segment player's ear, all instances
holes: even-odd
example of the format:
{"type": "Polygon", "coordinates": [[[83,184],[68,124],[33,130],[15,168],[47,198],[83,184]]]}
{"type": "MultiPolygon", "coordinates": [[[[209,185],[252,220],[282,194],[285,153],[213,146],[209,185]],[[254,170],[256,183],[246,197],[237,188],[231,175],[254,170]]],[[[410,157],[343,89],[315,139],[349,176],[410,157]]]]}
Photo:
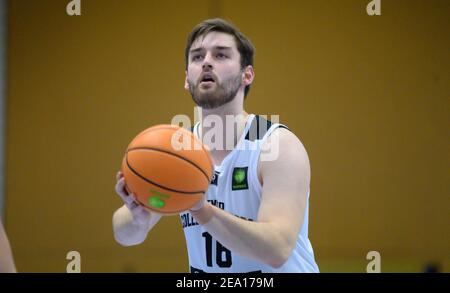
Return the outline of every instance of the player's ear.
{"type": "Polygon", "coordinates": [[[184,88],[187,90],[189,90],[188,76],[187,69],[185,72],[185,81],[184,88]]]}
{"type": "Polygon", "coordinates": [[[254,76],[255,76],[253,67],[250,65],[249,65],[244,69],[243,74],[243,84],[246,86],[252,84],[253,80],[254,80],[254,76]]]}

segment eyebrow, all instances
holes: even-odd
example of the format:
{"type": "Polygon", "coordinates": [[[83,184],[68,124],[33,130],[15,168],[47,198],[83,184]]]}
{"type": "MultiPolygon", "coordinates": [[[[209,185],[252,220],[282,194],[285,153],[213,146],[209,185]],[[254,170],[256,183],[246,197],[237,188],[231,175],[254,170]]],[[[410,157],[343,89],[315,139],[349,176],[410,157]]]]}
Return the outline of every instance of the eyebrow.
{"type": "MultiPolygon", "coordinates": [[[[212,49],[219,50],[230,50],[233,48],[226,46],[216,46],[212,49]]],[[[195,53],[201,51],[205,48],[202,47],[198,47],[200,48],[197,48],[190,50],[191,55],[193,53],[195,53]]]]}

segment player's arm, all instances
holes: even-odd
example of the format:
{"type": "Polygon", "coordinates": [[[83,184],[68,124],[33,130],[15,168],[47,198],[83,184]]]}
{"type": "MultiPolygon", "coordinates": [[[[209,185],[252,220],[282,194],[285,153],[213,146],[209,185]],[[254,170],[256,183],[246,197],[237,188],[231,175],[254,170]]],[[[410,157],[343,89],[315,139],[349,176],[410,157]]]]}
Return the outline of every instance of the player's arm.
{"type": "Polygon", "coordinates": [[[261,153],[259,166],[263,187],[261,203],[258,215],[257,221],[253,222],[244,220],[230,214],[208,203],[199,209],[191,212],[196,220],[217,240],[226,247],[234,252],[267,264],[273,267],[279,267],[283,265],[291,254],[296,242],[303,218],[307,201],[310,177],[310,169],[308,157],[306,151],[301,143],[295,135],[286,129],[279,129],[273,133],[265,143],[275,148],[276,139],[279,139],[279,150],[278,157],[271,161],[264,161],[263,159],[267,153],[261,153]]]}
{"type": "Polygon", "coordinates": [[[146,238],[148,233],[160,219],[161,215],[147,211],[143,207],[136,203],[134,196],[126,191],[124,178],[122,173],[120,171],[117,175],[117,181],[115,189],[117,194],[120,196],[124,203],[124,205],[115,212],[112,219],[114,236],[115,240],[120,244],[124,246],[130,246],[142,243],[146,238]]]}
{"type": "Polygon", "coordinates": [[[0,273],[15,273],[16,269],[13,258],[10,245],[5,231],[2,223],[0,221],[0,273]]]}

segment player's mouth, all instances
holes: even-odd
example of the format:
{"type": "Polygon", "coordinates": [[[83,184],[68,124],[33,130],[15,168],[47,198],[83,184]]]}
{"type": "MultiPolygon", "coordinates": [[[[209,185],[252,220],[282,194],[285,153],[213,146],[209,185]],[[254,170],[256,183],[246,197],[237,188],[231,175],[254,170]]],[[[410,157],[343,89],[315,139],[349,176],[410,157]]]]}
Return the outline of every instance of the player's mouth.
{"type": "Polygon", "coordinates": [[[200,78],[200,83],[198,84],[205,86],[209,86],[214,84],[215,82],[215,78],[213,74],[209,73],[204,73],[200,78]]]}

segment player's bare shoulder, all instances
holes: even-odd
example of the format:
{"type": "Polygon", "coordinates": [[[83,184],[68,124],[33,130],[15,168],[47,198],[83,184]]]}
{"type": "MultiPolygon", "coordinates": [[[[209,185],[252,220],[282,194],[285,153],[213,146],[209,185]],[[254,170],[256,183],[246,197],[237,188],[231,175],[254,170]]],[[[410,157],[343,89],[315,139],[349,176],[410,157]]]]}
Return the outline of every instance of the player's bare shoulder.
{"type": "Polygon", "coordinates": [[[309,158],[305,147],[298,137],[289,129],[280,127],[271,133],[265,140],[262,145],[258,165],[258,176],[262,184],[263,182],[263,175],[266,170],[274,168],[278,170],[294,172],[297,171],[304,174],[306,172],[309,178],[309,158]]]}

